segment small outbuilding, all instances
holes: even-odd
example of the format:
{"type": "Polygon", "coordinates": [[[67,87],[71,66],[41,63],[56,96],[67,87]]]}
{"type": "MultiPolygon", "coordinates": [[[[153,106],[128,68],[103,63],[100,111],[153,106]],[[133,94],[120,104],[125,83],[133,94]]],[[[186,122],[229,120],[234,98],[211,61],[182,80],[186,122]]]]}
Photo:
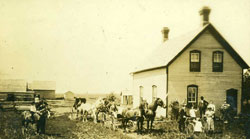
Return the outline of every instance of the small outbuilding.
{"type": "Polygon", "coordinates": [[[74,100],[75,95],[74,94],[74,93],[70,91],[66,91],[68,92],[64,93],[64,99],[67,100],[74,100]]]}

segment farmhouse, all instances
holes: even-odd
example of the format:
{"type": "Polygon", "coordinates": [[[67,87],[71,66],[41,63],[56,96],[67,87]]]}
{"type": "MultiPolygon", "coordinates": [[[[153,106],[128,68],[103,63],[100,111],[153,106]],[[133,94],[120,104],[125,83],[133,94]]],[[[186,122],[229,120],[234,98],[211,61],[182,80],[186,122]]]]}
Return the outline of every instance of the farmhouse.
{"type": "MultiPolygon", "coordinates": [[[[200,12],[202,23],[201,27],[187,34],[174,39],[168,39],[169,28],[165,27],[162,31],[163,35],[163,42],[161,46],[157,47],[150,57],[136,71],[132,72],[133,80],[133,88],[134,106],[138,106],[141,99],[147,100],[150,103],[157,97],[163,98],[168,106],[172,101],[176,99],[181,103],[185,102],[193,104],[193,106],[197,106],[198,101],[202,95],[208,101],[212,100],[218,109],[226,99],[239,114],[241,110],[242,86],[243,70],[249,67],[240,56],[209,21],[210,8],[206,7],[203,7],[200,12]]],[[[159,113],[163,115],[167,114],[168,110],[159,109],[157,114],[159,113]]]]}
{"type": "Polygon", "coordinates": [[[28,90],[33,91],[36,93],[34,94],[39,94],[41,98],[50,99],[54,99],[55,97],[56,83],[53,81],[34,81],[28,85],[28,90]]]}

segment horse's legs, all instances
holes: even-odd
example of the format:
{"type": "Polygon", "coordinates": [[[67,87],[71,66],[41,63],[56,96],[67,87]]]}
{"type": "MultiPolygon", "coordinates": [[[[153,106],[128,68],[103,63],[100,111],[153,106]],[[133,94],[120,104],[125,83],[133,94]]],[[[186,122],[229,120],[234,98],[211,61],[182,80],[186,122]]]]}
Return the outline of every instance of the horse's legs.
{"type": "Polygon", "coordinates": [[[147,119],[147,129],[149,129],[149,123],[150,119],[147,119]]]}
{"type": "Polygon", "coordinates": [[[151,121],[151,125],[150,129],[152,130],[153,122],[154,122],[154,118],[152,118],[151,121]]]}
{"type": "Polygon", "coordinates": [[[76,119],[78,119],[79,110],[76,110],[76,119]]]}
{"type": "Polygon", "coordinates": [[[140,133],[140,119],[138,119],[137,122],[137,133],[140,133]]]}
{"type": "Polygon", "coordinates": [[[123,121],[124,132],[126,132],[127,120],[125,118],[123,121]]]}
{"type": "Polygon", "coordinates": [[[143,126],[144,118],[142,118],[141,121],[141,130],[143,130],[143,126]]]}
{"type": "Polygon", "coordinates": [[[96,118],[96,124],[98,121],[98,116],[99,112],[96,112],[96,116],[95,114],[96,118]]]}

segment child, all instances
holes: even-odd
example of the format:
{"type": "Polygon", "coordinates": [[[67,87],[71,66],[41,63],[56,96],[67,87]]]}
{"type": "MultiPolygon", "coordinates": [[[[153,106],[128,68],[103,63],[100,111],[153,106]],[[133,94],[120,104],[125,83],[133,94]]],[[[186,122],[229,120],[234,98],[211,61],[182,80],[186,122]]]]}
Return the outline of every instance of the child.
{"type": "Polygon", "coordinates": [[[199,135],[203,130],[202,122],[201,122],[200,118],[196,118],[194,121],[194,133],[197,135],[199,135]]]}

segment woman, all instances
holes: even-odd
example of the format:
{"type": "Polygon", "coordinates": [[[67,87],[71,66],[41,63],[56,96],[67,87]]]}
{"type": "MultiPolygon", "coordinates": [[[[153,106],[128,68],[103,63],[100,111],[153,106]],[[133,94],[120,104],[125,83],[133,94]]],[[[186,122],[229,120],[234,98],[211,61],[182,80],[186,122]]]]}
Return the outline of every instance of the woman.
{"type": "Polygon", "coordinates": [[[207,129],[209,134],[214,132],[214,119],[213,121],[214,116],[214,112],[211,107],[208,107],[206,113],[205,111],[205,116],[207,120],[206,119],[207,123],[207,129]]]}

